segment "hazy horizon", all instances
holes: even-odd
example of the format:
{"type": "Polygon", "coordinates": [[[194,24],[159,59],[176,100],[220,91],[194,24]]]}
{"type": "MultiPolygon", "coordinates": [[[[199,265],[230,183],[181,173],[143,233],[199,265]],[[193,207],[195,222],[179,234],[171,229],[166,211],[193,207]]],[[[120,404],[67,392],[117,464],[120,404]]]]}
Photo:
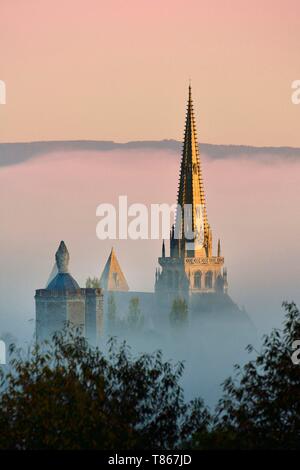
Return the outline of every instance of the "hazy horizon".
{"type": "MultiPolygon", "coordinates": [[[[95,151],[132,150],[145,149],[154,150],[171,151],[177,154],[181,154],[182,148],[182,141],[171,139],[163,139],[161,140],[142,140],[123,142],[96,140],[75,140],[20,142],[0,143],[0,166],[8,166],[18,164],[34,158],[42,158],[43,156],[57,152],[65,152],[84,151],[88,152],[95,151]]],[[[199,143],[200,152],[205,154],[209,159],[245,159],[250,158],[253,160],[257,159],[267,161],[274,163],[279,160],[283,162],[289,160],[300,160],[300,147],[263,147],[232,144],[223,144],[203,143],[199,143]]]]}
{"type": "MultiPolygon", "coordinates": [[[[100,275],[112,246],[116,248],[117,256],[132,291],[153,290],[155,269],[161,250],[161,240],[109,240],[101,241],[96,238],[96,207],[103,202],[116,204],[120,195],[128,195],[128,203],[141,202],[148,206],[152,203],[175,203],[181,153],[170,150],[140,148],[127,150],[55,152],[12,166],[0,166],[0,187],[2,226],[0,238],[2,266],[0,281],[2,324],[12,328],[33,330],[28,321],[34,319],[34,290],[44,287],[54,263],[54,255],[60,241],[65,240],[71,256],[71,272],[82,287],[87,277],[100,275]]],[[[244,306],[259,329],[264,330],[279,324],[282,317],[281,303],[284,299],[299,301],[300,268],[297,262],[300,254],[299,239],[300,233],[298,199],[300,180],[299,159],[278,159],[271,155],[251,160],[250,156],[242,158],[211,159],[201,152],[209,221],[212,227],[215,253],[217,240],[221,238],[222,250],[228,270],[230,295],[240,306],[244,306]]]]}

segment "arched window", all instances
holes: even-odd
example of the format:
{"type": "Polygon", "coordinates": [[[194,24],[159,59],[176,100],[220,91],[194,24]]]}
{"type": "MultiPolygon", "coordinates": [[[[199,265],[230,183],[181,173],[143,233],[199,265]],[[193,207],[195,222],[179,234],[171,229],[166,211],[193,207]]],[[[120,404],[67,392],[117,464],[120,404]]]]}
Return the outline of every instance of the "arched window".
{"type": "Polygon", "coordinates": [[[169,288],[172,288],[173,286],[173,276],[172,271],[168,270],[167,273],[167,283],[169,288]]]}
{"type": "Polygon", "coordinates": [[[200,289],[201,287],[201,278],[202,274],[201,271],[197,271],[194,276],[194,288],[196,288],[200,289]]]}
{"type": "Polygon", "coordinates": [[[212,288],[213,273],[210,271],[206,273],[205,278],[205,287],[210,289],[211,288],[212,288]]]}

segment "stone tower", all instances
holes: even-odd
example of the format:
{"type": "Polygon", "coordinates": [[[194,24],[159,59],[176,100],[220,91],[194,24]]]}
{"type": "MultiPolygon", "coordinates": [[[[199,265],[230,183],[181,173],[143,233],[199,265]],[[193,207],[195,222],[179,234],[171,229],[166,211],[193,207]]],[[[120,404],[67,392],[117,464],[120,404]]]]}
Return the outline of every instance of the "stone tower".
{"type": "Polygon", "coordinates": [[[105,291],[114,291],[125,292],[129,291],[129,287],[120,266],[115,253],[114,248],[112,248],[108,259],[105,265],[104,269],[100,278],[100,287],[105,291]]]}
{"type": "Polygon", "coordinates": [[[227,273],[224,264],[224,259],[221,255],[221,247],[219,239],[217,254],[213,256],[212,231],[208,222],[204,189],[193,107],[191,85],[189,91],[182,156],[180,170],[176,217],[175,223],[172,227],[170,235],[170,256],[166,256],[165,245],[163,241],[162,255],[158,260],[160,267],[156,270],[155,289],[157,296],[166,300],[178,296],[189,297],[193,294],[200,294],[227,293],[227,273]]]}
{"type": "Polygon", "coordinates": [[[64,329],[65,322],[69,322],[73,325],[81,328],[83,333],[90,341],[95,342],[101,336],[103,328],[103,295],[101,289],[80,288],[78,284],[68,271],[69,260],[70,256],[65,244],[62,240],[55,255],[57,273],[54,278],[50,281],[45,289],[40,289],[36,290],[35,298],[36,306],[36,336],[38,341],[42,341],[52,336],[54,332],[64,329]]]}

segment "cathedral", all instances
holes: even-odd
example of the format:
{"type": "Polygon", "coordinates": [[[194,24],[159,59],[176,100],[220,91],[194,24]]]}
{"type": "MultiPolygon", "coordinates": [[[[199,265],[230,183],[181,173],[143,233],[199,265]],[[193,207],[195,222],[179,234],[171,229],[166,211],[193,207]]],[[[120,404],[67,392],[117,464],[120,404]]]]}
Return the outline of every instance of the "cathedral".
{"type": "Polygon", "coordinates": [[[176,219],[170,234],[170,255],[166,256],[165,242],[163,242],[161,256],[158,260],[160,267],[156,270],[155,287],[155,293],[163,299],[179,296],[186,298],[194,294],[209,293],[227,293],[227,272],[224,266],[224,259],[221,255],[221,245],[219,239],[217,253],[213,256],[212,241],[212,231],[208,222],[202,173],[192,99],[191,86],[189,86],[189,93],[186,117],[184,139],[180,171],[176,219]]]}
{"type": "Polygon", "coordinates": [[[45,289],[36,290],[36,334],[38,339],[44,339],[50,333],[63,327],[64,322],[69,321],[77,325],[81,325],[87,337],[96,340],[105,332],[108,312],[113,300],[114,309],[124,315],[133,299],[138,302],[139,307],[150,324],[167,325],[167,320],[175,300],[185,300],[189,313],[197,317],[213,319],[219,323],[221,317],[235,321],[247,321],[247,314],[239,309],[228,294],[227,270],[224,266],[224,258],[221,253],[221,244],[218,238],[217,253],[213,254],[213,243],[212,230],[208,221],[202,173],[193,106],[191,86],[189,90],[182,155],[180,169],[176,216],[170,232],[169,249],[169,256],[167,255],[165,241],[163,241],[161,255],[158,259],[159,266],[156,270],[154,293],[131,291],[119,263],[114,249],[112,249],[97,285],[81,288],[68,271],[69,254],[63,241],[56,254],[56,276],[49,281],[45,289]]]}

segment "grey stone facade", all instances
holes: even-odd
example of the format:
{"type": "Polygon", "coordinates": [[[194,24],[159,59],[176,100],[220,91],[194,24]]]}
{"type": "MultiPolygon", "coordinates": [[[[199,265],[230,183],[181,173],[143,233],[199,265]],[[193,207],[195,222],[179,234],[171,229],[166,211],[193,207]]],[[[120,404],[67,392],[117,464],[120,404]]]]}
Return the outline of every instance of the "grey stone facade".
{"type": "Polygon", "coordinates": [[[62,330],[67,322],[81,329],[84,336],[92,343],[97,342],[103,331],[103,296],[102,289],[98,288],[80,288],[68,271],[69,252],[62,241],[56,254],[56,263],[58,271],[57,275],[51,280],[45,289],[40,289],[36,290],[35,298],[36,308],[36,337],[39,342],[50,338],[54,332],[62,330]]]}

